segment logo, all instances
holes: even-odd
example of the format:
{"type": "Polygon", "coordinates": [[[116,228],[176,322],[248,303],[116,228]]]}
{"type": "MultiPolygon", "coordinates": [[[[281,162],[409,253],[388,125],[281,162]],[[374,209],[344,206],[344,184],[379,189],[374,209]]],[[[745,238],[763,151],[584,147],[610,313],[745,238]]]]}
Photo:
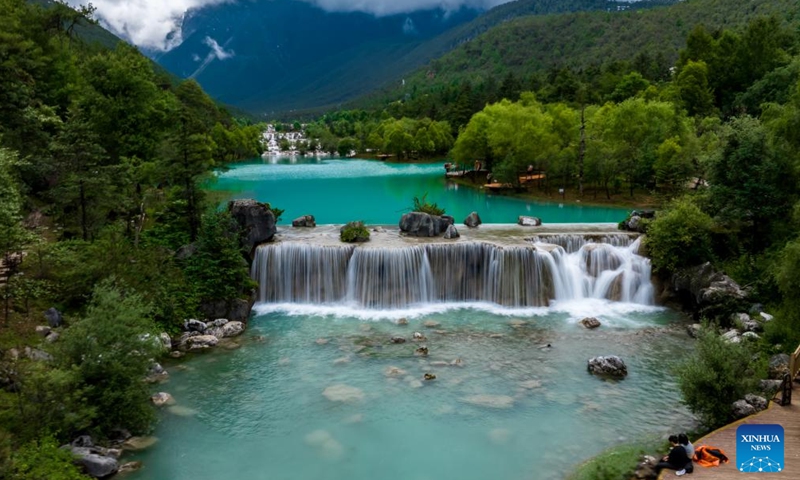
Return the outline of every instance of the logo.
{"type": "Polygon", "coordinates": [[[736,433],[737,442],[736,447],[736,467],[741,472],[755,473],[766,472],[782,472],[784,468],[784,430],[782,426],[774,424],[743,424],[738,427],[736,433]]]}

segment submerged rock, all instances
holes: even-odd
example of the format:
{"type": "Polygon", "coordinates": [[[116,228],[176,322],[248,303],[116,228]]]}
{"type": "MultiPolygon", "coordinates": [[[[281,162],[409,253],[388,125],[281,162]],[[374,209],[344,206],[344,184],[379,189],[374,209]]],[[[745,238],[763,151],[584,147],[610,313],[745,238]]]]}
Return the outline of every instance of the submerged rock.
{"type": "Polygon", "coordinates": [[[121,474],[133,472],[141,469],[142,465],[142,461],[132,461],[121,465],[119,468],[118,473],[121,474]]]}
{"type": "Polygon", "coordinates": [[[404,326],[409,324],[408,320],[405,318],[400,318],[397,322],[398,325],[402,325],[404,326]]]}
{"type": "Polygon", "coordinates": [[[122,446],[123,450],[134,451],[140,451],[149,448],[158,442],[158,437],[149,436],[147,437],[131,437],[126,440],[125,441],[122,446]]]}
{"type": "Polygon", "coordinates": [[[423,323],[423,325],[427,328],[437,328],[441,326],[440,322],[429,320],[428,320],[423,323]]]}
{"type": "Polygon", "coordinates": [[[503,395],[494,395],[482,394],[480,395],[473,395],[463,399],[464,402],[472,405],[489,408],[506,409],[513,407],[514,403],[514,397],[503,395]]]}
{"type": "Polygon", "coordinates": [[[519,216],[517,223],[522,226],[541,226],[542,223],[540,219],[536,217],[526,216],[519,216]]]}
{"type": "Polygon", "coordinates": [[[472,212],[465,218],[464,223],[467,227],[472,228],[478,227],[482,222],[477,212],[472,212]]]}
{"type": "Polygon", "coordinates": [[[337,384],[327,387],[323,392],[323,394],[328,400],[336,402],[353,403],[363,401],[365,397],[364,393],[361,389],[343,384],[337,384]]]}
{"type": "Polygon", "coordinates": [[[322,456],[329,459],[336,459],[341,457],[344,452],[344,447],[328,432],[324,430],[317,430],[306,435],[305,440],[307,445],[318,448],[322,456]]]}
{"type": "Polygon", "coordinates": [[[174,398],[169,393],[163,392],[159,392],[151,396],[151,401],[155,406],[159,407],[167,405],[173,405],[176,403],[174,398]]]}
{"type": "Polygon", "coordinates": [[[619,378],[627,376],[627,367],[624,362],[620,357],[611,355],[613,356],[600,356],[589,359],[587,368],[589,372],[595,375],[602,376],[618,377],[619,378]]]}
{"type": "Polygon", "coordinates": [[[601,323],[597,318],[593,317],[587,317],[583,319],[579,322],[579,323],[588,329],[593,329],[597,328],[602,325],[601,324],[601,323]]]}
{"type": "Polygon", "coordinates": [[[502,445],[507,443],[511,436],[511,432],[507,429],[499,428],[495,428],[489,432],[488,437],[491,442],[497,445],[502,445]]]}
{"type": "Polygon", "coordinates": [[[400,368],[392,366],[388,366],[384,372],[385,376],[390,377],[403,377],[407,375],[406,371],[400,368]]]}

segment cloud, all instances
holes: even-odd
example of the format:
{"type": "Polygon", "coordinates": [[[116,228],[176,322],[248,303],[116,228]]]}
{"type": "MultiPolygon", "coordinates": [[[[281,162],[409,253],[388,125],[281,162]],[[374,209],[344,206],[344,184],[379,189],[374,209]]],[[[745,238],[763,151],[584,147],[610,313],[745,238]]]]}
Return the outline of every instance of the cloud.
{"type": "MultiPolygon", "coordinates": [[[[235,55],[233,51],[226,51],[223,46],[220,46],[217,41],[208,36],[204,38],[203,43],[211,49],[199,67],[191,74],[189,78],[195,78],[203,72],[209,64],[215,60],[224,60],[231,58],[235,55]]],[[[229,39],[226,44],[231,40],[229,39]]]]}
{"type": "MultiPolygon", "coordinates": [[[[168,50],[180,44],[183,40],[180,29],[181,23],[186,12],[192,9],[226,2],[230,0],[93,0],[92,3],[97,9],[96,15],[104,26],[138,46],[158,50],[168,50]]],[[[66,0],[70,5],[75,6],[87,3],[86,0],[66,0]]]]}
{"type": "Polygon", "coordinates": [[[379,16],[407,13],[423,10],[440,8],[446,11],[455,11],[464,6],[479,9],[488,9],[512,0],[303,0],[318,6],[326,11],[347,12],[364,12],[379,16]]]}
{"type": "MultiPolygon", "coordinates": [[[[166,51],[180,44],[184,40],[180,28],[184,16],[188,10],[223,3],[232,3],[238,1],[277,1],[275,0],[93,0],[92,3],[97,9],[96,15],[104,26],[138,46],[150,49],[166,51]]],[[[457,10],[464,6],[481,9],[487,9],[511,0],[290,0],[307,2],[329,12],[363,12],[379,16],[409,13],[421,10],[440,8],[448,12],[457,10]]],[[[76,6],[87,3],[86,0],[66,0],[71,5],[76,6]]]]}
{"type": "Polygon", "coordinates": [[[413,21],[410,17],[407,17],[402,27],[404,34],[409,35],[414,35],[418,33],[416,29],[415,25],[413,21]]]}

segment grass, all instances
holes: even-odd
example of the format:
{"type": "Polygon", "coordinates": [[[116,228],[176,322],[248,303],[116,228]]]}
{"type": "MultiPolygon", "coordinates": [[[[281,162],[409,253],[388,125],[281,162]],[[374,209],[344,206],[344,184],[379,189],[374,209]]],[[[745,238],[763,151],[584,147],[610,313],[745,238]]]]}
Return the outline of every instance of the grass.
{"type": "Polygon", "coordinates": [[[567,476],[567,480],[619,480],[631,477],[641,460],[643,455],[654,455],[668,451],[666,443],[663,439],[652,439],[645,442],[622,444],[605,451],[579,465],[567,476]]]}

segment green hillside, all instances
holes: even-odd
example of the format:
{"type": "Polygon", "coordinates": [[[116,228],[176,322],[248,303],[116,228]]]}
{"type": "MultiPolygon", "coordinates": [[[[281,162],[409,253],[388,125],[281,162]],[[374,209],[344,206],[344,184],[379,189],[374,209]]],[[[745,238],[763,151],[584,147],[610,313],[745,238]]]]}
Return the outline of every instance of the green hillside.
{"type": "Polygon", "coordinates": [[[755,17],[774,15],[786,23],[800,20],[800,4],[792,0],[779,0],[768,2],[755,2],[748,0],[688,0],[671,6],[661,6],[653,9],[618,12],[582,12],[556,15],[528,16],[503,23],[428,64],[405,78],[405,85],[374,93],[357,101],[354,105],[376,107],[398,100],[413,102],[427,95],[440,96],[444,90],[469,82],[474,86],[490,80],[498,83],[511,73],[533,90],[542,77],[556,75],[558,68],[579,72],[610,65],[616,61],[647,63],[652,65],[650,77],[664,77],[677,58],[679,49],[684,46],[688,33],[698,24],[706,25],[709,29],[739,28],[755,17]]]}

